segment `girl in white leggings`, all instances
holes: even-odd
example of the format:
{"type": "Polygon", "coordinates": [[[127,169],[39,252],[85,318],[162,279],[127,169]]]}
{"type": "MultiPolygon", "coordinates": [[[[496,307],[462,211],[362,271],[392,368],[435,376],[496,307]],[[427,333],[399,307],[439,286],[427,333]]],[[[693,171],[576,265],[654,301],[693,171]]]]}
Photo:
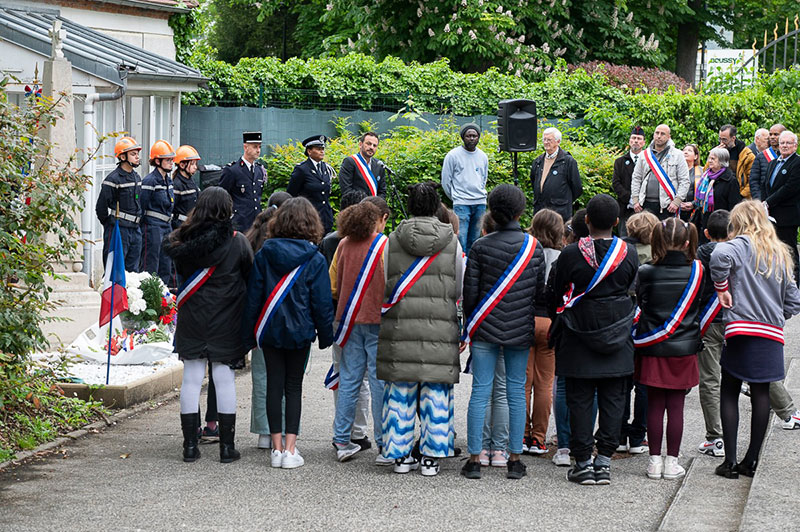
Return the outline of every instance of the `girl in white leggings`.
{"type": "Polygon", "coordinates": [[[234,231],[231,224],[232,202],[227,192],[219,187],[209,187],[201,192],[195,207],[181,226],[171,233],[164,247],[174,262],[179,275],[185,280],[178,293],[178,317],[175,338],[175,350],[184,364],[183,380],[180,399],[183,441],[183,461],[193,462],[199,458],[197,431],[200,422],[199,403],[201,385],[209,362],[215,383],[220,434],[220,462],[227,463],[239,459],[240,455],[234,445],[234,430],[236,418],[236,401],[233,369],[243,367],[246,350],[243,344],[240,329],[246,294],[246,281],[253,262],[252,248],[245,236],[234,231]]]}

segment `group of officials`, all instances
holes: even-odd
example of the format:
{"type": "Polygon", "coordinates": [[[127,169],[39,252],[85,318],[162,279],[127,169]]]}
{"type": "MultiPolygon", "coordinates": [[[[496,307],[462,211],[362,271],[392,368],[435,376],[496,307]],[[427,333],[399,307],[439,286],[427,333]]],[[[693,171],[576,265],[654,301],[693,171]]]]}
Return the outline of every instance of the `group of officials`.
{"type": "MultiPolygon", "coordinates": [[[[166,236],[183,222],[196,203],[199,190],[192,178],[202,157],[193,146],[183,145],[176,150],[165,140],[157,140],[150,149],[149,162],[153,171],[142,180],[135,169],[140,165],[142,146],[129,136],[116,141],[114,151],[118,166],[104,179],[96,205],[96,214],[104,228],[103,241],[103,262],[107,261],[115,220],[119,222],[126,270],[133,272],[145,271],[157,274],[170,289],[176,289],[180,283],[170,259],[163,251],[161,243],[166,236]]],[[[218,185],[229,193],[233,202],[233,225],[236,230],[246,232],[262,209],[262,193],[267,181],[267,171],[260,161],[262,137],[260,132],[244,132],[243,137],[243,156],[224,167],[218,185]]],[[[287,189],[292,196],[305,196],[319,213],[326,233],[332,229],[334,216],[330,200],[331,182],[335,172],[331,165],[323,161],[327,139],[324,135],[315,135],[302,141],[307,159],[294,167],[287,189]]],[[[367,132],[359,138],[359,151],[342,161],[338,177],[342,195],[355,188],[369,195],[385,197],[387,168],[374,156],[380,142],[377,133],[367,132]]]]}

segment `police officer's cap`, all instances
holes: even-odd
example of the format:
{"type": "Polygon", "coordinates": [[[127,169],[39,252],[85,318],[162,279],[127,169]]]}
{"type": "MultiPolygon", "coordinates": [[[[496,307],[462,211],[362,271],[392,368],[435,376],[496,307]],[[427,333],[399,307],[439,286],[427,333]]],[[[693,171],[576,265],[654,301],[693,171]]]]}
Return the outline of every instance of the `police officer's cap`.
{"type": "Polygon", "coordinates": [[[255,132],[243,132],[243,143],[262,143],[262,133],[259,131],[255,132]]]}
{"type": "Polygon", "coordinates": [[[309,137],[302,141],[303,148],[307,148],[319,146],[324,146],[327,141],[327,137],[323,135],[314,135],[309,137]]]}

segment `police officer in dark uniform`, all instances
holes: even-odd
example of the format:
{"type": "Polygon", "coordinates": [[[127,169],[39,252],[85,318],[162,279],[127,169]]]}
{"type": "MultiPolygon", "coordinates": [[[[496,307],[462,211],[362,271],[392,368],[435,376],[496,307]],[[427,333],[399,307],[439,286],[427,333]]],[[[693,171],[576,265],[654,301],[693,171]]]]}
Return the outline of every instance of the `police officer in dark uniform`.
{"type": "Polygon", "coordinates": [[[323,135],[315,135],[306,139],[302,142],[308,159],[296,165],[293,170],[286,191],[293,196],[302,196],[308,199],[316,209],[320,216],[324,229],[324,234],[330,233],[333,225],[333,213],[330,203],[331,180],[335,173],[332,167],[323,160],[325,152],[325,143],[328,139],[323,135]]]}
{"type": "Polygon", "coordinates": [[[172,146],[166,140],[158,140],[151,146],[149,161],[154,170],[143,179],[142,184],[141,204],[143,212],[141,227],[143,236],[141,270],[157,274],[168,287],[175,287],[175,280],[172,275],[172,261],[162,248],[162,242],[172,230],[171,225],[174,201],[173,184],[169,174],[173,170],[175,153],[172,146]]]}
{"type": "Polygon", "coordinates": [[[233,219],[234,229],[245,232],[249,229],[258,214],[262,209],[261,201],[263,188],[266,184],[267,180],[266,170],[258,159],[261,151],[261,132],[244,132],[243,137],[244,155],[236,161],[230,163],[224,167],[219,183],[232,197],[234,214],[233,219]]]}
{"type": "Polygon", "coordinates": [[[189,145],[182,145],[177,149],[174,163],[177,167],[174,175],[173,184],[175,198],[175,202],[173,207],[172,228],[176,229],[186,220],[189,213],[194,207],[196,203],[199,191],[197,186],[192,177],[197,170],[197,165],[201,158],[195,148],[189,145]]]}
{"type": "Polygon", "coordinates": [[[119,165],[104,179],[96,204],[96,214],[103,227],[103,261],[105,266],[115,225],[115,217],[119,223],[126,271],[138,272],[142,245],[142,235],[140,229],[140,220],[142,213],[140,199],[142,180],[134,168],[139,167],[141,147],[132,137],[123,137],[116,142],[114,150],[119,165]]]}

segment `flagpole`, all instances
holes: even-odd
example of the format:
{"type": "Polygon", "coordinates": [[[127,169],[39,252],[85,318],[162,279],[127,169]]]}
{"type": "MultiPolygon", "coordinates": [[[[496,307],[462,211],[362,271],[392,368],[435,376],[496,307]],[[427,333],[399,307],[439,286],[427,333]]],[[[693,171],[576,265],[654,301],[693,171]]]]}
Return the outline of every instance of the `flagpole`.
{"type": "MultiPolygon", "coordinates": [[[[111,352],[112,346],[113,324],[114,312],[113,314],[114,306],[114,287],[115,283],[112,282],[111,287],[111,309],[109,324],[109,336],[107,356],[107,366],[106,385],[109,385],[110,371],[111,352]]],[[[115,231],[119,229],[116,227],[115,231]]]]}

